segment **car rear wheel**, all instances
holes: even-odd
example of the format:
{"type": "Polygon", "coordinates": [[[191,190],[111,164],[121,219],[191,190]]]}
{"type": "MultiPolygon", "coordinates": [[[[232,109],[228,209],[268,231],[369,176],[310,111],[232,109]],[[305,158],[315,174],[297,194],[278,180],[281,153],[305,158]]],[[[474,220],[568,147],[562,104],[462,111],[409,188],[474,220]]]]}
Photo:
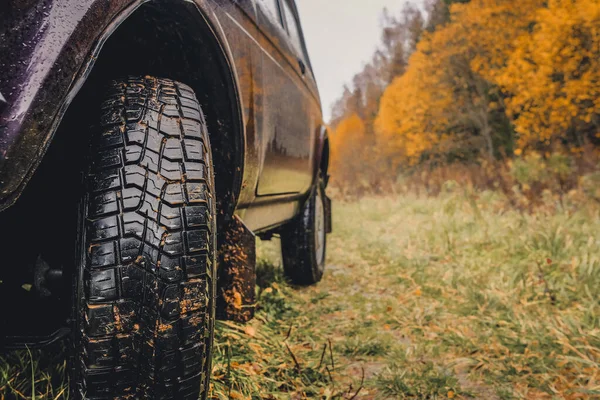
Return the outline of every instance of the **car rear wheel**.
{"type": "Polygon", "coordinates": [[[281,234],[281,242],[284,272],[293,283],[299,285],[309,285],[317,283],[322,279],[325,268],[327,233],[327,212],[324,180],[319,176],[317,183],[313,189],[310,197],[304,206],[300,214],[283,228],[281,234]]]}
{"type": "Polygon", "coordinates": [[[94,133],[90,166],[85,182],[86,192],[81,208],[78,271],[76,275],[70,377],[72,398],[81,399],[131,398],[136,399],[206,399],[209,384],[214,323],[216,222],[213,169],[209,139],[203,114],[191,87],[170,80],[145,77],[113,82],[101,109],[100,129],[94,133]]]}

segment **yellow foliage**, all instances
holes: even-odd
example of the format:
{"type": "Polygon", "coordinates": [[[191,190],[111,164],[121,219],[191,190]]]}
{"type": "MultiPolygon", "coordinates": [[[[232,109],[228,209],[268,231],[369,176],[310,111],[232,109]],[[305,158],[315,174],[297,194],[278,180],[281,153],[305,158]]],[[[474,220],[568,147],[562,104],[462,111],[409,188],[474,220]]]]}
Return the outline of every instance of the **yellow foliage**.
{"type": "Polygon", "coordinates": [[[514,118],[520,146],[549,141],[554,138],[564,136],[570,130],[579,134],[595,121],[600,110],[600,0],[549,0],[547,8],[540,8],[537,13],[536,24],[532,33],[521,36],[517,42],[516,50],[512,53],[507,67],[498,78],[498,82],[509,96],[507,103],[508,114],[514,118]]]}
{"type": "MultiPolygon", "coordinates": [[[[403,72],[388,85],[380,99],[377,116],[373,124],[371,111],[377,103],[377,96],[366,96],[364,89],[346,97],[346,115],[357,112],[341,121],[335,134],[333,162],[336,175],[353,183],[357,180],[349,169],[358,164],[396,175],[400,166],[410,166],[424,160],[471,160],[480,154],[492,159],[501,156],[525,156],[533,150],[545,153],[556,150],[557,145],[568,144],[567,151],[576,154],[590,142],[598,144],[600,136],[600,0],[473,0],[450,5],[450,19],[433,31],[423,33],[407,64],[400,65],[403,72]],[[380,159],[379,165],[373,166],[373,159],[380,159]]],[[[360,76],[361,88],[377,87],[378,74],[370,70],[360,76]]]]}
{"type": "Polygon", "coordinates": [[[434,60],[424,51],[430,39],[425,39],[411,58],[409,67],[405,74],[395,79],[385,92],[381,100],[380,111],[376,123],[376,128],[379,134],[380,146],[390,155],[394,154],[403,158],[395,160],[397,164],[403,159],[413,163],[424,151],[432,149],[441,139],[441,134],[448,122],[446,117],[452,102],[450,91],[444,84],[434,60]]]}
{"type": "Polygon", "coordinates": [[[451,8],[452,22],[446,29],[445,35],[452,36],[453,45],[462,49],[463,53],[469,60],[472,70],[491,82],[495,81],[497,76],[502,73],[509,56],[515,48],[515,40],[526,32],[534,21],[538,10],[545,5],[546,0],[473,0],[467,3],[456,3],[451,8]]]}
{"type": "Polygon", "coordinates": [[[331,159],[332,169],[338,167],[341,162],[348,158],[352,158],[358,156],[362,151],[362,145],[365,139],[365,125],[362,119],[356,114],[354,114],[349,117],[341,121],[330,139],[331,149],[331,159]]]}
{"type": "Polygon", "coordinates": [[[474,0],[464,4],[454,4],[451,9],[451,22],[429,35],[424,36],[410,60],[406,73],[391,84],[383,95],[376,125],[378,136],[390,153],[409,163],[415,163],[424,152],[446,147],[444,141],[457,139],[452,133],[476,130],[484,137],[490,154],[492,153],[492,133],[489,118],[491,112],[502,109],[503,105],[490,98],[497,77],[502,74],[516,41],[528,28],[535,19],[538,9],[544,4],[544,0],[474,0]]]}
{"type": "Polygon", "coordinates": [[[341,181],[352,180],[356,180],[356,177],[361,175],[362,171],[366,168],[365,163],[368,153],[366,146],[367,142],[366,129],[364,121],[356,114],[352,115],[342,120],[335,131],[330,137],[331,153],[331,172],[333,176],[341,181]]]}
{"type": "Polygon", "coordinates": [[[335,183],[352,183],[347,188],[354,193],[358,193],[375,188],[382,189],[382,180],[389,176],[389,167],[382,156],[382,149],[376,146],[374,134],[367,123],[356,113],[340,121],[330,138],[331,154],[330,171],[335,183]]]}

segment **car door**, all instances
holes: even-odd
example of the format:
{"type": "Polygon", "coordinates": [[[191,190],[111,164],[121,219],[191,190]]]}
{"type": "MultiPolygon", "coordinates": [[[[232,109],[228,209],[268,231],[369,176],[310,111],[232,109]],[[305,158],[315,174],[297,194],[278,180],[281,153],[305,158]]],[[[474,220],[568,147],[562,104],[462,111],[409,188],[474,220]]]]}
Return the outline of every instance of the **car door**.
{"type": "Polygon", "coordinates": [[[314,122],[311,97],[313,96],[306,81],[309,73],[298,19],[294,12],[295,6],[288,0],[257,0],[257,11],[260,33],[259,41],[263,52],[262,69],[261,118],[262,148],[261,171],[256,194],[260,196],[303,193],[308,190],[312,181],[312,163],[314,122]]]}

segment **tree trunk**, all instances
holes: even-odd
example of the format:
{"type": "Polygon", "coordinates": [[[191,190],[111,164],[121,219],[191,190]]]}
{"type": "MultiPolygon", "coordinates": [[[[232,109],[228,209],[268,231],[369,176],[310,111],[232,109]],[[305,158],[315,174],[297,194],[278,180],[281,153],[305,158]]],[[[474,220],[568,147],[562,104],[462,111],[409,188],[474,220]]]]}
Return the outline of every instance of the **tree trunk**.
{"type": "Polygon", "coordinates": [[[480,128],[480,132],[486,142],[487,152],[490,159],[495,159],[494,153],[494,149],[492,137],[492,130],[490,126],[488,117],[489,117],[487,110],[483,108],[479,110],[480,128]]]}
{"type": "Polygon", "coordinates": [[[490,159],[495,159],[494,152],[493,142],[491,134],[491,129],[486,119],[486,122],[482,128],[481,133],[484,138],[486,142],[488,155],[489,155],[490,159]]]}

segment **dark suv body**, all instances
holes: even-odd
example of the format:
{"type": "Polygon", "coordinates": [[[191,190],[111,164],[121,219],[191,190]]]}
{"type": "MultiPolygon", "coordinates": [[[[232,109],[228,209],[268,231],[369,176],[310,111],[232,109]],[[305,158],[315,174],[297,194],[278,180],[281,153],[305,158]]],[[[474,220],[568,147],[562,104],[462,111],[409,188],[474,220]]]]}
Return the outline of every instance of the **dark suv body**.
{"type": "MultiPolygon", "coordinates": [[[[225,318],[248,320],[253,304],[254,233],[266,238],[281,234],[285,271],[295,283],[315,283],[323,274],[325,235],[330,229],[330,202],[325,195],[329,148],[319,97],[294,0],[9,0],[0,4],[0,237],[3,254],[0,266],[4,297],[23,296],[27,312],[3,309],[4,326],[13,325],[17,315],[17,332],[2,332],[3,344],[15,347],[49,342],[71,332],[76,356],[84,348],[73,382],[74,396],[99,398],[125,395],[125,382],[139,385],[135,398],[190,398],[207,395],[205,377],[209,371],[214,307],[225,318]],[[148,338],[134,330],[149,316],[140,314],[127,333],[110,317],[93,314],[100,308],[116,310],[124,304],[140,302],[141,311],[153,290],[161,307],[178,293],[176,310],[159,320],[181,330],[178,344],[165,344],[162,362],[140,364],[93,358],[95,343],[110,340],[112,351],[126,353],[148,338]],[[131,369],[148,368],[159,377],[166,360],[177,359],[177,373],[166,376],[158,388],[131,377],[131,369]],[[204,319],[204,342],[191,340],[184,325],[199,315],[204,319]],[[203,307],[194,318],[188,293],[201,281],[203,307]],[[199,255],[206,256],[208,272],[198,278],[189,266],[199,255]],[[141,243],[138,257],[125,258],[126,244],[135,239],[141,243]],[[129,297],[128,284],[137,279],[144,288],[129,297]],[[99,333],[92,319],[115,327],[99,333]],[[211,276],[212,260],[219,256],[218,278],[211,276]],[[164,171],[168,162],[181,174],[173,178],[164,171]],[[117,336],[131,333],[132,342],[115,343],[117,336]],[[128,208],[128,196],[141,201],[137,208],[128,208]],[[133,168],[138,168],[143,183],[135,184],[133,168]],[[30,311],[44,309],[39,318],[28,317],[30,311]],[[166,276],[166,256],[175,264],[166,276]],[[25,295],[20,288],[29,281],[31,289],[25,295]],[[144,228],[127,228],[134,221],[144,228]],[[109,199],[114,199],[114,210],[108,208],[109,199]],[[200,236],[204,244],[193,247],[200,236]],[[149,197],[158,198],[155,208],[149,197]],[[181,187],[181,200],[175,200],[181,187]]],[[[166,338],[155,333],[156,346],[166,338]]]]}

